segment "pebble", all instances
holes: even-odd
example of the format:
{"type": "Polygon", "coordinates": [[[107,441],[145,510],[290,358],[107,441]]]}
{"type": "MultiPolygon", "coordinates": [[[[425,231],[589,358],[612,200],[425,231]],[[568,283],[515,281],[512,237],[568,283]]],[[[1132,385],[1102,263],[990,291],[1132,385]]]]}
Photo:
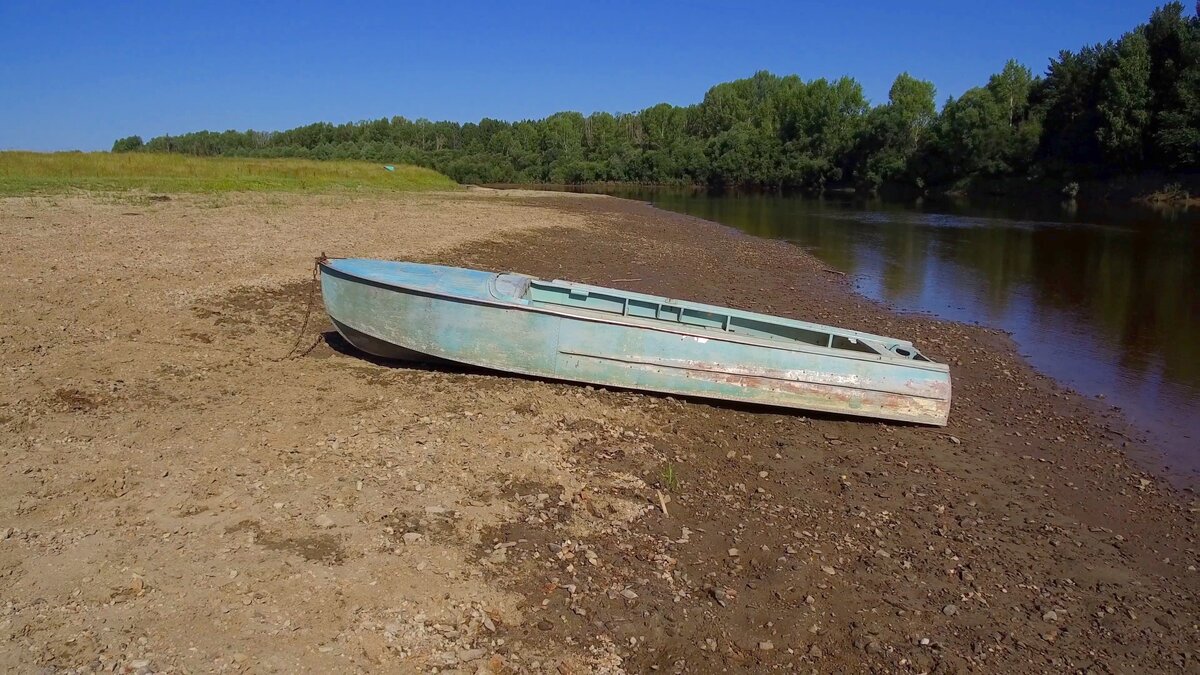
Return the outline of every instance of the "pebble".
{"type": "Polygon", "coordinates": [[[726,606],[730,599],[729,596],[725,590],[721,588],[712,588],[709,593],[715,601],[722,606],[726,606]]]}
{"type": "Polygon", "coordinates": [[[483,658],[487,653],[485,649],[476,648],[476,649],[463,650],[458,652],[457,657],[460,662],[469,662],[483,658]]]}
{"type": "Polygon", "coordinates": [[[315,519],[315,524],[319,527],[325,529],[335,527],[335,522],[328,514],[322,514],[315,519]]]}
{"type": "Polygon", "coordinates": [[[770,641],[761,641],[758,645],[759,649],[763,651],[769,651],[774,649],[774,644],[770,641]]]}
{"type": "Polygon", "coordinates": [[[423,537],[420,533],[414,532],[406,532],[402,538],[405,544],[413,544],[421,540],[423,537]]]}
{"type": "Polygon", "coordinates": [[[942,611],[944,615],[948,616],[952,616],[958,613],[958,609],[956,605],[952,604],[947,604],[942,611]]]}
{"type": "Polygon", "coordinates": [[[1049,622],[1054,622],[1058,620],[1058,614],[1053,610],[1049,610],[1042,615],[1042,620],[1049,622]]]}
{"type": "Polygon", "coordinates": [[[809,656],[815,658],[820,658],[823,656],[823,652],[818,646],[814,644],[810,648],[808,652],[809,656]]]}
{"type": "Polygon", "coordinates": [[[821,569],[825,574],[830,575],[836,575],[837,573],[836,569],[831,566],[823,566],[821,569]]]}
{"type": "Polygon", "coordinates": [[[736,557],[740,555],[739,549],[735,548],[731,548],[727,550],[730,557],[736,557]]]}
{"type": "Polygon", "coordinates": [[[547,619],[543,619],[538,622],[537,626],[540,630],[545,631],[549,631],[553,629],[553,623],[547,619]]]}

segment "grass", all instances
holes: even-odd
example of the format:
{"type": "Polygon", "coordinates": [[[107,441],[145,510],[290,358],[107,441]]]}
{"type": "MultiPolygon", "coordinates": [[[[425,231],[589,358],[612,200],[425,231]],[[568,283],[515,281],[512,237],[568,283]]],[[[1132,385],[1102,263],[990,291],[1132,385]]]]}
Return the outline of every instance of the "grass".
{"type": "Polygon", "coordinates": [[[680,482],[674,464],[667,463],[661,473],[660,478],[660,485],[669,492],[674,492],[678,490],[680,486],[680,482]]]}
{"type": "Polygon", "coordinates": [[[407,191],[449,189],[458,185],[449,178],[432,170],[408,165],[396,165],[390,173],[379,163],[290,159],[209,158],[171,154],[83,152],[39,153],[14,151],[0,153],[0,196],[61,193],[73,190],[104,191],[140,190],[169,193],[216,193],[246,191],[322,192],[348,190],[407,191]]]}

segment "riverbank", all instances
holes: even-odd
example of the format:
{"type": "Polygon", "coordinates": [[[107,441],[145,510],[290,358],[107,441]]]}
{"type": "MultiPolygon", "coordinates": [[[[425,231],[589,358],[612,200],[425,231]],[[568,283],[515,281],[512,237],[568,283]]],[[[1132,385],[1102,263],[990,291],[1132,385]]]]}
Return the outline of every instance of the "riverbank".
{"type": "MultiPolygon", "coordinates": [[[[598,218],[601,235],[564,230],[525,237],[470,254],[470,265],[518,268],[532,273],[734,306],[910,338],[933,358],[951,364],[956,396],[951,423],[944,431],[782,415],[686,403],[669,415],[667,439],[628,460],[632,472],[659,483],[666,464],[682,479],[672,517],[655,523],[660,542],[690,587],[652,600],[651,615],[692,614],[664,627],[648,622],[629,632],[663,630],[663,652],[640,664],[707,663],[703,640],[714,639],[726,666],[758,668],[794,660],[817,661],[819,670],[910,667],[919,672],[940,664],[1047,669],[1150,663],[1169,669],[1174,659],[1166,644],[1131,646],[1143,630],[1163,638],[1180,628],[1195,645],[1195,611],[1187,608],[1198,588],[1193,549],[1197,531],[1194,498],[1173,492],[1129,460],[1139,450],[1117,415],[1104,412],[1030,369],[1001,332],[893,313],[854,294],[844,279],[787,243],[750,238],[722,226],[625,201],[585,202],[567,210],[598,218]],[[1156,608],[1131,606],[1135,588],[1152,588],[1147,594],[1167,603],[1156,608]],[[722,607],[711,602],[724,589],[736,591],[740,602],[722,607]],[[796,656],[755,649],[761,641],[786,644],[796,656]],[[671,543],[678,527],[692,529],[687,546],[671,543]]],[[[652,555],[638,572],[638,555],[624,555],[617,566],[625,580],[653,577],[652,555]]],[[[578,639],[591,629],[580,619],[578,639]]]]}
{"type": "Polygon", "coordinates": [[[1200,206],[1200,174],[1175,174],[1147,173],[1138,175],[1118,176],[1107,179],[1093,179],[1073,180],[1066,178],[1051,179],[1009,178],[979,178],[965,183],[957,188],[944,190],[943,194],[952,195],[958,194],[989,198],[1002,197],[1010,199],[1035,199],[1045,201],[1061,201],[1069,204],[1083,202],[1097,204],[1140,204],[1159,209],[1179,209],[1200,206]]]}
{"type": "Polygon", "coordinates": [[[453,194],[183,197],[148,203],[93,197],[0,200],[0,240],[13,254],[4,281],[0,431],[3,512],[12,514],[0,541],[0,584],[6,598],[0,663],[6,669],[120,665],[163,670],[483,669],[517,671],[759,670],[788,666],[834,670],[1186,670],[1197,666],[1196,500],[1137,468],[1121,420],[1031,371],[1000,332],[891,313],[855,295],[843,279],[793,247],[632,202],[602,197],[477,191],[453,194]],[[536,381],[464,369],[397,366],[365,360],[337,339],[319,308],[307,322],[311,257],[322,251],[513,270],[724,304],[911,338],[928,356],[951,364],[956,396],[949,428],[931,429],[803,415],[536,381]]]}
{"type": "Polygon", "coordinates": [[[1170,210],[1200,206],[1200,175],[1183,175],[1147,174],[1136,176],[1123,176],[1105,180],[1033,179],[1017,177],[998,179],[979,178],[961,184],[919,190],[909,185],[884,185],[875,193],[862,192],[851,185],[836,185],[817,190],[791,189],[764,187],[733,187],[720,189],[705,185],[670,183],[655,184],[612,182],[597,182],[573,184],[516,184],[502,183],[486,184],[487,189],[539,189],[572,192],[620,195],[655,190],[758,194],[848,195],[866,199],[880,197],[900,201],[915,201],[927,198],[952,200],[970,197],[978,199],[1032,200],[1044,204],[1056,204],[1069,211],[1081,204],[1141,205],[1148,208],[1170,210]]]}

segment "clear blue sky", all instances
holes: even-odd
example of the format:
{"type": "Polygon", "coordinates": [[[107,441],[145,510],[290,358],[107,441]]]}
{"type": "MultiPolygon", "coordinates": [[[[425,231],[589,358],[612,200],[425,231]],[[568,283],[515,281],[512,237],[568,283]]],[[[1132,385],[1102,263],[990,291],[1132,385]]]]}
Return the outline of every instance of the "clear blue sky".
{"type": "Polygon", "coordinates": [[[461,121],[536,118],[561,110],[629,112],[661,102],[689,104],[700,100],[708,86],[765,70],[811,78],[850,75],[860,80],[872,101],[884,100],[891,81],[901,70],[936,83],[939,101],[982,83],[1012,57],[1040,73],[1057,51],[1114,38],[1146,19],[1160,2],[1140,0],[1045,0],[901,2],[648,2],[479,4],[381,2],[377,3],[237,2],[0,0],[0,149],[108,149],[115,138],[136,133],[145,137],[204,129],[282,129],[317,121],[343,122],[397,115],[461,121]]]}

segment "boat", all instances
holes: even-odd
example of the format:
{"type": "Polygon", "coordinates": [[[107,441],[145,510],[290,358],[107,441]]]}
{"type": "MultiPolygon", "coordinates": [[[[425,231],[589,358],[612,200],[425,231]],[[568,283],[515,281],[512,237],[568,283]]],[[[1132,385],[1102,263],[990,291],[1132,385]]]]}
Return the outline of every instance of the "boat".
{"type": "Polygon", "coordinates": [[[950,409],[951,385],[948,367],[925,357],[908,341],[801,321],[621,290],[507,272],[493,272],[411,262],[325,257],[317,261],[325,309],[342,338],[361,351],[385,359],[446,361],[534,377],[621,388],[932,425],[946,425],[950,409]]]}

